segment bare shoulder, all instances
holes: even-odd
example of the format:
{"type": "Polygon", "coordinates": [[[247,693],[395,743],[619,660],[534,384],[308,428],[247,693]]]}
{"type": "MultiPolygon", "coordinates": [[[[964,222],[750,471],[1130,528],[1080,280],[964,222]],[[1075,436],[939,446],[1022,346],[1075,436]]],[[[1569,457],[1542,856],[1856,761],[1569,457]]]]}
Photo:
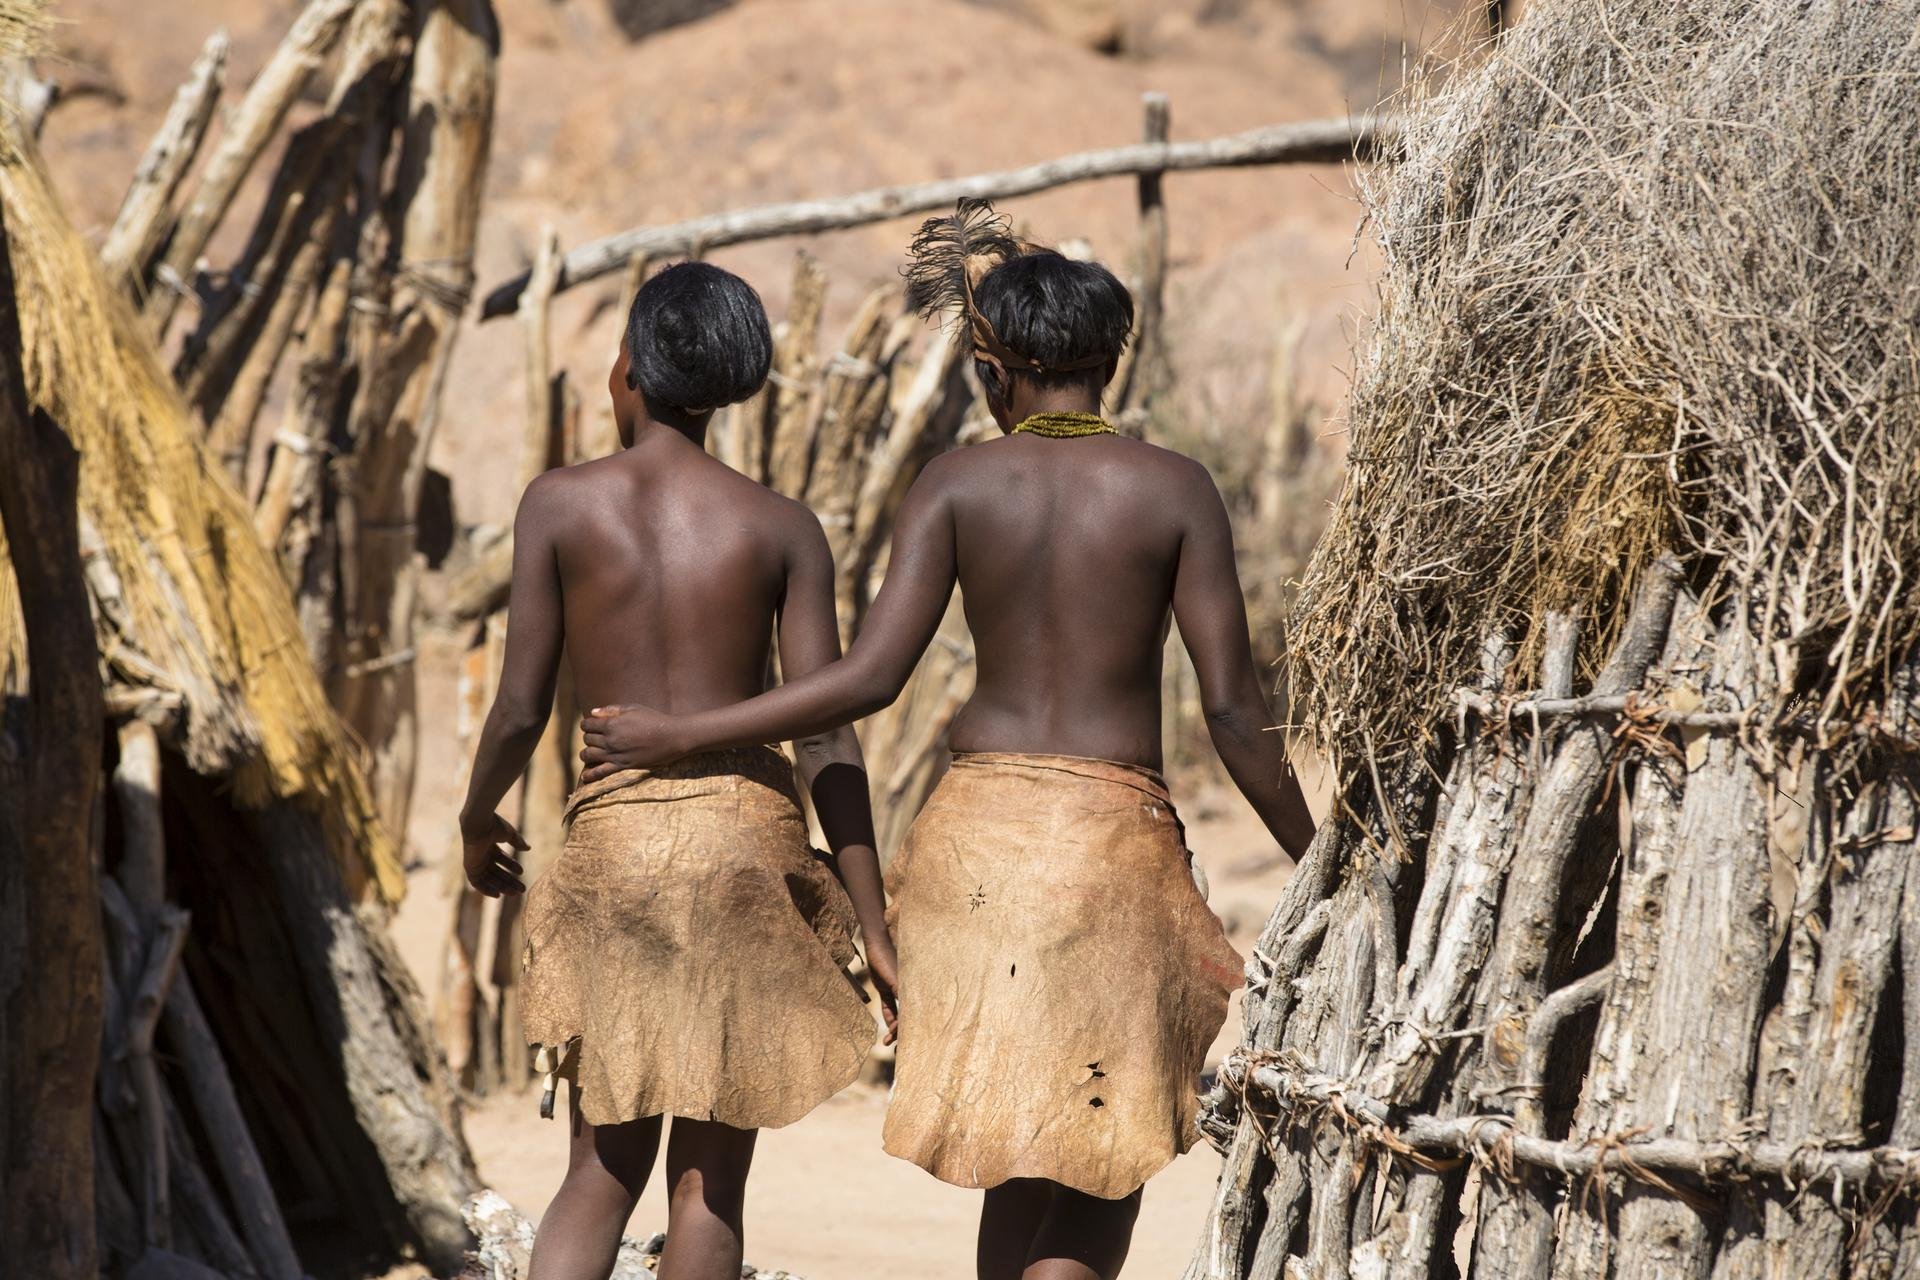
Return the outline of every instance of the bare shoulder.
{"type": "Polygon", "coordinates": [[[828,555],[828,544],[824,528],[817,513],[806,504],[733,472],[745,486],[754,491],[751,495],[743,495],[743,501],[751,504],[758,523],[789,553],[828,555]]]}
{"type": "Polygon", "coordinates": [[[982,443],[948,450],[927,461],[909,487],[902,504],[902,514],[915,513],[925,515],[945,506],[954,496],[982,483],[983,477],[990,477],[998,467],[991,456],[994,452],[993,443],[982,443]]]}
{"type": "Polygon", "coordinates": [[[554,502],[592,487],[612,482],[623,470],[621,455],[617,453],[604,457],[552,468],[543,472],[531,481],[522,497],[523,506],[530,501],[554,502]]]}
{"type": "Polygon", "coordinates": [[[1134,463],[1158,482],[1179,487],[1179,491],[1189,496],[1217,494],[1217,486],[1205,465],[1187,455],[1166,447],[1142,440],[1126,439],[1124,445],[1134,463]]]}
{"type": "Polygon", "coordinates": [[[644,484],[622,453],[615,454],[548,470],[533,479],[521,495],[517,525],[559,529],[590,525],[628,509],[644,484]]]}
{"type": "Polygon", "coordinates": [[[1142,472],[1150,486],[1165,498],[1170,498],[1169,509],[1177,513],[1182,526],[1187,532],[1217,528],[1227,522],[1225,502],[1209,469],[1196,459],[1174,450],[1142,441],[1130,441],[1136,450],[1142,472]]]}
{"type": "Polygon", "coordinates": [[[578,493],[581,483],[577,467],[554,468],[537,476],[528,484],[521,496],[517,510],[516,523],[523,524],[529,522],[544,523],[569,504],[578,493]]]}
{"type": "Polygon", "coordinates": [[[932,493],[941,491],[998,465],[1000,460],[995,447],[1006,442],[1002,439],[950,449],[935,456],[926,462],[912,487],[932,493]]]}

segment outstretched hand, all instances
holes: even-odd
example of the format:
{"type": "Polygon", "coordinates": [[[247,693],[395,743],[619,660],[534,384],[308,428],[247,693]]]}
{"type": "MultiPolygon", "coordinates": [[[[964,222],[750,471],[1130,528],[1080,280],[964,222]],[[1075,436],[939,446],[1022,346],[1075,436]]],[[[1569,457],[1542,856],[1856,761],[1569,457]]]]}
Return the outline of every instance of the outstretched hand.
{"type": "Polygon", "coordinates": [[[688,753],[675,739],[673,718],[652,708],[634,705],[595,708],[581,720],[585,746],[580,755],[584,768],[579,781],[584,785],[624,769],[665,765],[688,753]]]}

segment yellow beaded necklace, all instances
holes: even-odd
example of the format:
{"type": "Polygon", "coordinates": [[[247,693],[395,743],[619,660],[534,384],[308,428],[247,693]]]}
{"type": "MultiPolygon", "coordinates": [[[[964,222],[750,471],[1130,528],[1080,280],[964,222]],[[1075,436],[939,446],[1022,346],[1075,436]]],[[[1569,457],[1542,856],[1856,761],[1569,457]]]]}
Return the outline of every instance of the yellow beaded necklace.
{"type": "Polygon", "coordinates": [[[1028,433],[1049,438],[1075,438],[1103,434],[1117,434],[1117,430],[1098,415],[1084,412],[1050,412],[1031,415],[1013,428],[1013,434],[1028,433]]]}

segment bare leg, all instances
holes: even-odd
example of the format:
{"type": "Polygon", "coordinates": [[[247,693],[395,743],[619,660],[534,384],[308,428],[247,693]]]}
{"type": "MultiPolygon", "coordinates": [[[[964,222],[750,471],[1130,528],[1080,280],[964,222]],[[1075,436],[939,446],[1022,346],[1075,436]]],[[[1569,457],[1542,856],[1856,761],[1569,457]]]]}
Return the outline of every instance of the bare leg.
{"type": "Polygon", "coordinates": [[[720,1123],[675,1117],[668,1143],[669,1215],[667,1242],[659,1268],[660,1280],[738,1280],[742,1265],[744,1192],[758,1131],[737,1129],[720,1123]]]}
{"type": "Polygon", "coordinates": [[[1052,1200],[1055,1183],[1040,1179],[1014,1179],[985,1191],[976,1256],[977,1280],[1019,1280],[1026,1266],[1029,1254],[1052,1200]]]}
{"type": "Polygon", "coordinates": [[[645,1186],[658,1152],[663,1121],[659,1115],[613,1126],[592,1126],[579,1117],[577,1093],[570,1087],[570,1122],[572,1127],[568,1173],[540,1222],[530,1263],[528,1280],[606,1280],[613,1268],[623,1230],[645,1186]]]}
{"type": "Polygon", "coordinates": [[[1140,1189],[1118,1200],[1104,1200],[1055,1184],[1049,1209],[1031,1248],[1021,1280],[1115,1280],[1126,1257],[1142,1197],[1140,1189]]]}

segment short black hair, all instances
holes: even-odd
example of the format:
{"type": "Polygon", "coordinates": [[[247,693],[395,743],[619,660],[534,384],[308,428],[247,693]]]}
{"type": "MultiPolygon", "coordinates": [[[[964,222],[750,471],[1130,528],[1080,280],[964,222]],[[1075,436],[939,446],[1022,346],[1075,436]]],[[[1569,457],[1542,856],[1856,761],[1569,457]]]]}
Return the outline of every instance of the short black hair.
{"type": "MultiPolygon", "coordinates": [[[[1135,307],[1129,290],[1110,270],[1096,262],[1075,260],[1050,249],[1034,249],[1000,263],[985,274],[974,289],[975,306],[990,324],[1001,343],[1014,352],[1052,368],[1098,357],[1116,361],[1124,350],[1132,328],[1135,307]]],[[[1097,365],[1088,370],[1038,376],[1047,379],[1104,381],[1105,367],[1097,365]]],[[[1034,378],[1032,372],[1016,367],[1010,373],[1034,378]]]]}
{"type": "Polygon", "coordinates": [[[690,411],[703,411],[744,400],[757,391],[767,378],[772,356],[771,334],[765,308],[757,292],[740,277],[704,262],[685,262],[669,267],[643,284],[634,297],[624,336],[628,364],[627,385],[641,392],[649,402],[690,411]]]}

